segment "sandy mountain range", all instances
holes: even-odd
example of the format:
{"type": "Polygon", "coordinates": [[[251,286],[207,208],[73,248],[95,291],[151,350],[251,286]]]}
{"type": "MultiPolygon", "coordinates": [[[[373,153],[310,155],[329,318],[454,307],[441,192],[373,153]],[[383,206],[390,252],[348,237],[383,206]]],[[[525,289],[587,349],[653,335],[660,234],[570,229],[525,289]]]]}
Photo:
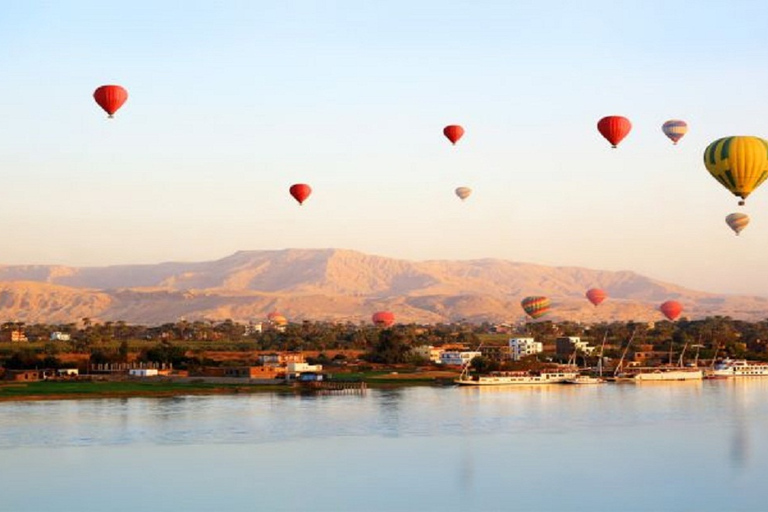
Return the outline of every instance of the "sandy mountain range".
{"type": "Polygon", "coordinates": [[[685,305],[684,317],[697,318],[719,314],[752,321],[768,318],[768,297],[725,296],[691,290],[626,271],[612,272],[573,267],[552,267],[494,259],[459,261],[407,261],[336,249],[288,249],[272,251],[241,251],[217,261],[98,267],[74,267],[39,265],[0,265],[0,321],[68,323],[87,317],[97,321],[122,321],[152,325],[180,320],[223,320],[228,318],[242,322],[263,320],[270,311],[278,310],[291,320],[369,321],[371,313],[384,308],[394,312],[399,322],[437,323],[464,320],[475,322],[512,322],[525,319],[519,301],[527,295],[546,295],[554,301],[550,319],[579,321],[628,320],[648,321],[663,319],[657,308],[661,302],[674,298],[685,305]],[[583,296],[590,286],[605,289],[611,297],[596,309],[583,296]]]}

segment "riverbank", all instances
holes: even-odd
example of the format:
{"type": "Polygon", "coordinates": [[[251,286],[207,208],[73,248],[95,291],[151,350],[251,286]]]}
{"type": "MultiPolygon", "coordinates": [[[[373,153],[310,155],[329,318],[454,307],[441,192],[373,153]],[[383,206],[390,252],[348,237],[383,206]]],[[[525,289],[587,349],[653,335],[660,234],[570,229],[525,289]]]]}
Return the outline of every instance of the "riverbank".
{"type": "MultiPolygon", "coordinates": [[[[110,380],[52,380],[29,382],[8,382],[0,383],[0,402],[7,401],[60,400],[87,398],[165,397],[191,395],[225,395],[270,392],[293,392],[294,388],[289,384],[281,382],[269,383],[253,383],[245,379],[230,379],[227,383],[223,379],[207,380],[203,378],[192,378],[176,379],[172,377],[110,380]]],[[[452,381],[459,373],[450,371],[392,372],[377,371],[343,375],[347,379],[351,378],[365,382],[368,387],[379,388],[421,385],[433,385],[452,381]]]]}

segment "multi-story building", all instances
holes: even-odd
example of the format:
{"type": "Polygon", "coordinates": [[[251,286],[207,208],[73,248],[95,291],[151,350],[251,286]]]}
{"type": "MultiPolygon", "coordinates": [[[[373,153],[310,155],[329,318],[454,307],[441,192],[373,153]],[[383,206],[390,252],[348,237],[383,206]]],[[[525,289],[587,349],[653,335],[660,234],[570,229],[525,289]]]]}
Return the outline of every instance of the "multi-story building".
{"type": "Polygon", "coordinates": [[[566,337],[558,337],[556,340],[556,354],[559,356],[570,356],[575,353],[590,354],[595,350],[595,347],[590,346],[587,341],[582,341],[580,337],[572,336],[568,336],[566,337]]]}
{"type": "Polygon", "coordinates": [[[530,337],[524,337],[520,338],[511,338],[509,341],[509,349],[512,360],[517,361],[524,357],[537,354],[543,352],[543,344],[540,342],[536,342],[534,338],[530,337]]]}

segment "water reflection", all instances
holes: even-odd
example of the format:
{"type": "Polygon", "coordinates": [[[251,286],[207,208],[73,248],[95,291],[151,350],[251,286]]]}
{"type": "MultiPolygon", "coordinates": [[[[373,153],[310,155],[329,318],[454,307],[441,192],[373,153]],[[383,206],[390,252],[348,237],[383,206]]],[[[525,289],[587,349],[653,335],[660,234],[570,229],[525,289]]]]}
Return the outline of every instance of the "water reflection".
{"type": "Polygon", "coordinates": [[[763,427],[768,421],[768,379],[761,381],[714,381],[701,383],[621,384],[594,386],[535,386],[495,388],[409,388],[369,391],[364,395],[301,396],[276,394],[0,403],[0,491],[11,510],[49,510],[78,492],[94,496],[95,503],[117,489],[115,479],[126,488],[150,488],[157,501],[187,510],[215,508],[214,503],[243,508],[258,502],[264,510],[495,510],[513,508],[524,510],[616,510],[631,496],[632,510],[759,510],[763,502],[760,483],[768,469],[768,440],[763,427]],[[159,487],[158,475],[173,474],[177,487],[172,494],[159,487]],[[30,474],[52,486],[44,492],[30,490],[30,474]],[[106,473],[96,460],[120,460],[106,473]],[[56,469],[33,462],[55,457],[56,469]],[[178,506],[178,495],[193,497],[178,506]],[[654,492],[638,492],[638,482],[654,492]]]}

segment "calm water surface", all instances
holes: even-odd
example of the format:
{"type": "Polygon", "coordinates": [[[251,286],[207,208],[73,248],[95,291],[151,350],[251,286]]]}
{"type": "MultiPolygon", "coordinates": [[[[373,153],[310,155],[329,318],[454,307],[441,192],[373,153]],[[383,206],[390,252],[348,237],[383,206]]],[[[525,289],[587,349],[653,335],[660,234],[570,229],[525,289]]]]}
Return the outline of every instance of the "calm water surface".
{"type": "Polygon", "coordinates": [[[235,396],[112,399],[0,403],[0,511],[268,510],[359,511],[600,511],[768,511],[768,493],[764,492],[768,473],[768,378],[694,383],[610,384],[599,386],[539,386],[484,389],[447,387],[370,390],[365,396],[302,396],[271,394],[235,396]]]}

